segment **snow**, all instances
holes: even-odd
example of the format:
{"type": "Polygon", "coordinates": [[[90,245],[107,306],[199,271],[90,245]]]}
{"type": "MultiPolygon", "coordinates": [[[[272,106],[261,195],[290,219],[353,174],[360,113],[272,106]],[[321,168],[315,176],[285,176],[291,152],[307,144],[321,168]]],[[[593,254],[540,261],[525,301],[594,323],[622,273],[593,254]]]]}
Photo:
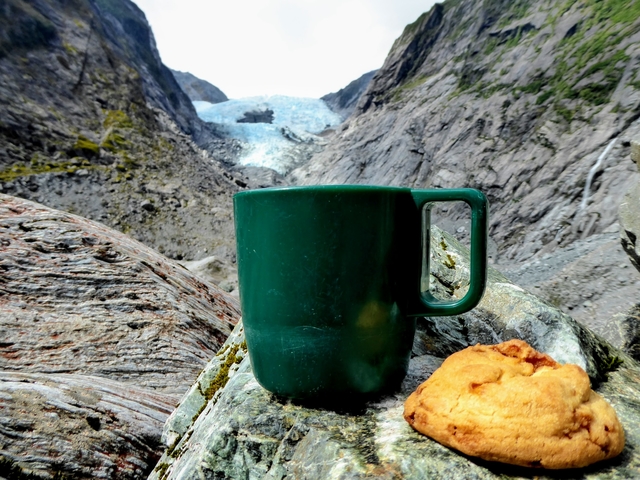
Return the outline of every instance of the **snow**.
{"type": "Polygon", "coordinates": [[[300,144],[315,144],[322,143],[321,138],[316,135],[327,128],[340,124],[342,120],[339,115],[331,111],[321,99],[302,98],[274,95],[231,100],[216,104],[200,101],[193,102],[198,115],[202,120],[222,125],[228,135],[245,143],[247,147],[242,156],[237,160],[239,164],[271,168],[280,173],[284,173],[295,164],[296,150],[300,144]],[[268,110],[273,110],[273,123],[237,123],[247,112],[268,110]]]}

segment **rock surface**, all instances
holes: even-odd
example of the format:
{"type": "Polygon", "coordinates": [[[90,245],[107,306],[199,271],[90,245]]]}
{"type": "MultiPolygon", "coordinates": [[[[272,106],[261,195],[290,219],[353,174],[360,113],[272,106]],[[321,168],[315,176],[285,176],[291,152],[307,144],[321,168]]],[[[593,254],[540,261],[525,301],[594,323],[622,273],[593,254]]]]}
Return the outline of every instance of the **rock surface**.
{"type": "Polygon", "coordinates": [[[171,70],[171,72],[182,89],[187,95],[191,101],[205,101],[211,103],[220,103],[228,100],[228,98],[220,89],[208,82],[199,78],[188,72],[182,72],[174,70],[171,70]]]}
{"type": "MultiPolygon", "coordinates": [[[[632,264],[640,271],[640,246],[638,242],[638,235],[640,235],[640,181],[636,181],[626,193],[619,209],[620,231],[620,241],[623,248],[632,264]]],[[[622,344],[636,360],[640,360],[640,304],[637,297],[633,297],[634,305],[628,312],[616,314],[615,320],[622,337],[622,344]]],[[[640,170],[640,142],[636,139],[631,141],[631,158],[640,170]]]]}
{"type": "Polygon", "coordinates": [[[0,381],[0,477],[19,478],[17,472],[49,478],[56,474],[73,478],[145,478],[159,456],[161,427],[169,413],[205,364],[218,351],[240,316],[237,301],[149,248],[106,226],[14,197],[0,194],[0,381]]]}
{"type": "MultiPolygon", "coordinates": [[[[168,448],[149,478],[154,479],[222,478],[301,479],[353,479],[372,478],[403,479],[474,478],[478,479],[511,478],[633,478],[640,469],[640,407],[635,399],[640,392],[640,364],[612,348],[558,310],[518,287],[494,270],[490,272],[487,294],[479,306],[468,314],[450,318],[432,318],[420,321],[408,374],[399,392],[363,407],[361,411],[335,411],[309,408],[279,401],[259,386],[252,374],[241,324],[237,326],[225,345],[209,364],[165,425],[163,439],[168,448]],[[407,396],[438,367],[446,355],[476,342],[495,343],[510,338],[521,338],[564,362],[574,362],[586,366],[598,391],[615,407],[627,434],[627,445],[621,456],[613,461],[577,471],[554,472],[523,469],[469,459],[415,432],[402,418],[403,404],[407,396]]],[[[467,253],[451,236],[434,228],[432,232],[433,255],[431,288],[439,295],[463,295],[465,287],[464,277],[468,274],[467,253]]]]}
{"type": "Polygon", "coordinates": [[[620,235],[616,224],[602,234],[595,234],[549,253],[545,253],[512,268],[500,265],[500,270],[514,283],[530,291],[568,314],[573,318],[607,340],[615,346],[622,347],[627,340],[626,328],[622,328],[616,318],[636,305],[640,288],[640,274],[633,267],[620,244],[620,235]]]}
{"type": "MultiPolygon", "coordinates": [[[[91,83],[93,74],[97,73],[92,68],[89,48],[94,36],[103,43],[103,49],[108,50],[112,61],[124,63],[131,71],[138,74],[146,102],[151,106],[167,112],[172,120],[178,125],[181,131],[197,140],[209,138],[207,129],[195,114],[195,110],[188,97],[180,88],[172,73],[161,61],[150,26],[144,14],[135,3],[125,0],[74,0],[79,11],[75,14],[82,18],[85,8],[90,8],[89,25],[73,22],[82,37],[87,33],[86,46],[79,45],[76,53],[84,55],[83,71],[78,80],[77,88],[81,89],[84,82],[91,83]],[[88,26],[88,33],[84,31],[88,26]]],[[[51,15],[50,19],[57,28],[60,24],[56,20],[69,20],[64,13],[52,12],[47,9],[45,15],[51,15]],[[56,19],[56,13],[61,16],[56,19]]],[[[63,3],[49,0],[52,9],[64,11],[63,3]]],[[[68,41],[65,31],[61,40],[68,41]]],[[[41,3],[37,7],[43,12],[41,3]]]]}
{"type": "Polygon", "coordinates": [[[175,406],[175,396],[162,393],[102,377],[71,374],[42,374],[0,371],[0,478],[10,480],[26,478],[56,478],[144,479],[157,461],[161,449],[159,433],[165,420],[175,406]]]}
{"type": "Polygon", "coordinates": [[[274,111],[268,108],[261,110],[251,110],[244,112],[242,117],[237,119],[237,123],[261,123],[272,124],[274,117],[274,111]]]}

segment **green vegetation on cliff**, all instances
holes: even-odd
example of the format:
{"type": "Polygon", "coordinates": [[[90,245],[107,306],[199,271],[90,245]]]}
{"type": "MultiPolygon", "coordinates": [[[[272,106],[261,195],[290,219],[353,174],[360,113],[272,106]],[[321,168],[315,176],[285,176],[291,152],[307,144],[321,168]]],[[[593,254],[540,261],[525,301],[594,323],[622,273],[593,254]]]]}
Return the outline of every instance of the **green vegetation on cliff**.
{"type": "Polygon", "coordinates": [[[36,175],[54,173],[74,173],[81,169],[91,169],[96,168],[87,159],[79,157],[74,158],[68,161],[62,161],[58,162],[34,156],[30,164],[15,164],[0,171],[0,182],[9,182],[21,177],[27,177],[32,175],[36,175]]]}
{"type": "MultiPolygon", "coordinates": [[[[487,98],[496,93],[517,92],[537,96],[531,101],[537,105],[550,105],[564,119],[570,122],[583,107],[601,107],[609,102],[613,93],[619,86],[630,58],[627,49],[630,37],[640,31],[640,3],[632,0],[575,0],[546,4],[529,1],[507,2],[496,0],[483,5],[483,22],[479,40],[482,56],[478,56],[475,48],[460,59],[463,63],[458,75],[457,93],[475,93],[487,98]],[[523,85],[506,82],[492,73],[499,70],[501,76],[508,76],[513,65],[513,58],[524,55],[532,58],[532,64],[542,52],[542,46],[551,39],[547,30],[556,31],[561,19],[568,15],[577,18],[576,22],[551,49],[547,48],[544,55],[552,55],[555,61],[547,71],[523,77],[529,81],[523,85]],[[526,22],[539,21],[540,15],[546,15],[546,22],[536,25],[526,22]],[[505,57],[506,52],[517,47],[519,52],[505,57]],[[540,37],[545,27],[547,33],[540,37]]],[[[635,86],[633,79],[629,84],[635,86]]]]}

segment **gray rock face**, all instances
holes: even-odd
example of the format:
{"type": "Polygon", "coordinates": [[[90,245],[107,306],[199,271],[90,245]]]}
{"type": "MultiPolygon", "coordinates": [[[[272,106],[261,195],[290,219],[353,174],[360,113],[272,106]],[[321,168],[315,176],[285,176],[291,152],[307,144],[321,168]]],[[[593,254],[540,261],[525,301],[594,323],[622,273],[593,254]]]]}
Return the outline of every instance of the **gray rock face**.
{"type": "Polygon", "coordinates": [[[227,96],[217,87],[206,81],[199,78],[188,72],[182,72],[174,70],[170,70],[171,72],[182,89],[187,95],[191,101],[205,101],[211,103],[220,103],[228,100],[227,96]]]}
{"type": "Polygon", "coordinates": [[[207,131],[203,126],[186,94],[183,93],[171,72],[162,62],[156,46],[154,36],[143,12],[132,2],[125,0],[90,0],[86,3],[93,10],[94,20],[89,26],[90,32],[102,39],[116,57],[139,75],[146,101],[152,106],[165,111],[184,133],[191,135],[195,138],[207,137],[207,131]]]}
{"type": "MultiPolygon", "coordinates": [[[[638,240],[640,233],[640,181],[636,181],[626,193],[619,209],[620,231],[620,242],[629,259],[636,269],[640,270],[640,246],[638,240]]],[[[621,333],[623,346],[635,359],[640,360],[640,305],[637,298],[633,298],[636,303],[629,311],[615,317],[621,333]]],[[[640,142],[634,139],[631,143],[631,158],[640,169],[640,142]]]]}
{"type": "Polygon", "coordinates": [[[614,316],[613,321],[622,335],[622,348],[625,351],[635,359],[640,361],[640,306],[637,304],[627,312],[618,314],[614,316]]]}
{"type": "Polygon", "coordinates": [[[374,70],[363,75],[357,79],[351,82],[345,87],[336,92],[325,95],[321,98],[329,107],[333,111],[341,115],[343,119],[347,118],[353,113],[360,98],[367,88],[377,70],[374,70]]]}
{"type": "MultiPolygon", "coordinates": [[[[488,195],[491,206],[490,235],[497,249],[493,259],[497,266],[512,271],[548,256],[544,263],[576,242],[609,231],[617,221],[617,211],[625,192],[639,178],[636,169],[628,160],[631,139],[640,133],[637,114],[640,103],[637,76],[640,20],[621,6],[604,15],[601,2],[587,5],[576,3],[449,0],[437,5],[405,29],[392,48],[382,68],[375,75],[353,115],[337,131],[326,148],[288,176],[292,183],[310,184],[343,183],[398,185],[420,188],[476,187],[488,195]],[[619,42],[598,44],[598,39],[614,33],[619,42]],[[596,162],[613,139],[618,139],[602,161],[596,162]]],[[[607,290],[610,282],[591,272],[575,268],[584,274],[574,280],[590,284],[570,295],[571,302],[559,304],[565,311],[584,310],[584,317],[596,317],[595,324],[604,325],[613,307],[586,309],[582,295],[607,290]]],[[[637,275],[629,269],[618,274],[630,289],[617,306],[617,312],[628,310],[627,299],[640,296],[637,275]]],[[[604,270],[617,270],[615,259],[604,270]]],[[[454,220],[459,220],[464,212],[454,212],[454,220]]]]}
{"type": "Polygon", "coordinates": [[[621,327],[616,319],[618,315],[623,315],[637,303],[640,286],[640,274],[634,269],[620,244],[620,235],[616,224],[601,234],[595,234],[550,252],[541,254],[522,264],[511,267],[500,266],[500,270],[514,283],[534,293],[541,298],[560,309],[617,347],[623,347],[627,341],[626,329],[621,327]]]}
{"type": "Polygon", "coordinates": [[[106,223],[174,258],[190,260],[216,254],[231,264],[233,257],[233,235],[230,194],[240,189],[233,174],[194,143],[194,137],[208,146],[226,142],[198,119],[191,103],[157,55],[152,35],[142,12],[129,0],[59,2],[55,0],[20,1],[12,0],[0,9],[0,51],[0,191],[106,223]],[[220,210],[216,216],[210,212],[215,208],[220,210]],[[142,207],[150,202],[154,208],[142,207]]]}
{"type": "Polygon", "coordinates": [[[0,371],[0,425],[2,429],[0,436],[0,479],[39,478],[59,478],[144,479],[154,466],[162,449],[159,440],[159,433],[165,420],[175,405],[175,396],[102,377],[71,374],[43,374],[0,371]]]}
{"type": "MultiPolygon", "coordinates": [[[[450,318],[430,318],[419,322],[408,374],[399,392],[364,406],[360,411],[337,412],[280,402],[258,385],[251,371],[241,324],[237,326],[225,345],[207,366],[165,425],[162,439],[168,447],[149,479],[223,478],[228,479],[360,479],[367,478],[412,479],[466,478],[483,479],[512,478],[557,478],[556,474],[547,471],[522,469],[470,459],[415,432],[401,417],[405,398],[440,365],[444,356],[476,342],[494,343],[511,338],[521,338],[564,362],[574,362],[586,367],[599,391],[616,409],[627,434],[627,445],[622,455],[613,461],[578,471],[562,472],[572,478],[633,478],[640,468],[640,408],[634,398],[640,393],[640,365],[596,337],[569,317],[513,284],[492,269],[486,296],[478,307],[468,314],[450,318]]],[[[433,253],[431,287],[437,296],[450,297],[464,295],[468,271],[468,252],[446,233],[434,228],[432,232],[433,253]]]]}
{"type": "Polygon", "coordinates": [[[160,454],[161,425],[207,361],[218,351],[240,316],[237,301],[149,248],[105,226],[28,201],[0,194],[0,356],[0,477],[17,478],[18,472],[50,478],[56,474],[74,478],[145,478],[160,454]]]}

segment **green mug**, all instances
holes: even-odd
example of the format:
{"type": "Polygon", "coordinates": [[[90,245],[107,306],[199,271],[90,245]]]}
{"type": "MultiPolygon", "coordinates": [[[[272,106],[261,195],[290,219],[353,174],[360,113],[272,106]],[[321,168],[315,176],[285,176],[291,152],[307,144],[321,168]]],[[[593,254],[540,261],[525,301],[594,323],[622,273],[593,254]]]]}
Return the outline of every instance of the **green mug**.
{"type": "Polygon", "coordinates": [[[397,388],[406,374],[415,332],[415,316],[454,315],[470,310],[479,302],[485,289],[488,206],[486,198],[480,191],[472,189],[414,190],[407,188],[344,185],[272,188],[240,192],[234,196],[234,206],[240,298],[247,345],[254,375],[263,387],[278,396],[303,402],[330,403],[344,399],[360,401],[397,388]],[[430,216],[421,213],[431,202],[464,201],[472,208],[470,286],[464,298],[453,302],[436,300],[428,291],[421,292],[422,271],[428,272],[429,255],[423,255],[423,234],[428,239],[430,216]]]}

